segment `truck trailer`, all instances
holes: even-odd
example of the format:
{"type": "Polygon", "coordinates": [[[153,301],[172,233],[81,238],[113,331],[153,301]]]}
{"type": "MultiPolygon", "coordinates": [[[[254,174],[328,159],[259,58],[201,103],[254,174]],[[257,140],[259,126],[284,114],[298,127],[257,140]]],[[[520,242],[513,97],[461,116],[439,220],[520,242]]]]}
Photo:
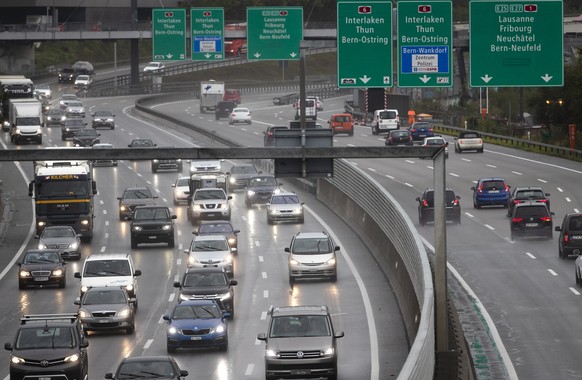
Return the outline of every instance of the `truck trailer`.
{"type": "Polygon", "coordinates": [[[202,81],[200,88],[200,113],[205,113],[209,111],[215,112],[217,104],[222,101],[224,96],[225,90],[224,82],[211,80],[209,81],[202,81]]]}

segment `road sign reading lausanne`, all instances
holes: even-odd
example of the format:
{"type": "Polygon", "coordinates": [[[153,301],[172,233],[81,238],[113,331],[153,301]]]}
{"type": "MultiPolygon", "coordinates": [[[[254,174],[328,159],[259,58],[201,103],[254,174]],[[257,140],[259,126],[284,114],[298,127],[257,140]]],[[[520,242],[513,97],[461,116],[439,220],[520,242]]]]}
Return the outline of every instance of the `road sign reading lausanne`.
{"type": "Polygon", "coordinates": [[[563,4],[561,0],[506,1],[474,0],[469,3],[470,11],[470,86],[475,87],[494,87],[563,86],[564,81],[563,46],[563,4]]]}
{"type": "Polygon", "coordinates": [[[392,74],[393,70],[392,57],[392,1],[372,1],[368,2],[340,1],[337,5],[337,61],[338,87],[348,88],[353,87],[392,87],[392,74]]]}
{"type": "Polygon", "coordinates": [[[202,60],[206,61],[213,60],[224,60],[224,8],[191,8],[190,18],[191,24],[191,39],[192,43],[191,60],[202,60]]]}
{"type": "Polygon", "coordinates": [[[152,9],[152,52],[153,60],[158,61],[178,61],[186,59],[186,13],[185,9],[172,9],[167,8],[163,9],[152,9]]]}
{"type": "Polygon", "coordinates": [[[452,4],[450,0],[441,1],[436,0],[422,2],[414,1],[401,1],[397,2],[398,27],[397,40],[399,58],[398,87],[452,87],[452,4]]]}
{"type": "Polygon", "coordinates": [[[275,7],[247,7],[247,59],[252,60],[299,60],[300,56],[300,43],[303,38],[303,7],[287,7],[283,8],[275,7]]]}

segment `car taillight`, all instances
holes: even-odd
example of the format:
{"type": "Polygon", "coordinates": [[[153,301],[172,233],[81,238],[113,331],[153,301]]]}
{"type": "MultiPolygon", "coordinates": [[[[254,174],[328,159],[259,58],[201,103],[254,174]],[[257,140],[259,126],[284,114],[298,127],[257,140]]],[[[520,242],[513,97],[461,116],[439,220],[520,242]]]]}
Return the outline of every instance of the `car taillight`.
{"type": "Polygon", "coordinates": [[[411,131],[412,133],[416,133],[416,129],[413,128],[411,131]]]}
{"type": "Polygon", "coordinates": [[[524,201],[518,200],[513,200],[514,205],[515,204],[519,204],[523,202],[524,201]]]}
{"type": "Polygon", "coordinates": [[[423,205],[424,207],[428,207],[428,203],[427,200],[423,200],[422,206],[423,205]]]}
{"type": "Polygon", "coordinates": [[[546,199],[540,199],[536,201],[543,203],[547,203],[549,201],[546,199]]]}
{"type": "Polygon", "coordinates": [[[551,221],[551,217],[541,217],[540,220],[545,222],[549,222],[551,221]]]}
{"type": "Polygon", "coordinates": [[[506,192],[510,191],[509,190],[509,188],[506,184],[504,187],[506,192]]]}
{"type": "Polygon", "coordinates": [[[267,133],[268,136],[273,136],[273,132],[270,131],[268,132],[267,133]]]}
{"type": "Polygon", "coordinates": [[[568,242],[569,241],[569,237],[568,234],[564,234],[563,240],[564,242],[568,242]]]}
{"type": "Polygon", "coordinates": [[[523,221],[523,218],[518,217],[514,217],[512,220],[512,223],[519,223],[523,221]]]}
{"type": "Polygon", "coordinates": [[[459,200],[457,199],[456,198],[453,202],[453,205],[458,205],[459,204],[459,200]]]}
{"type": "Polygon", "coordinates": [[[234,113],[232,113],[231,116],[234,117],[237,115],[234,113]]]}
{"type": "Polygon", "coordinates": [[[477,190],[479,193],[482,193],[483,189],[482,185],[478,187],[477,190]]]}
{"type": "Polygon", "coordinates": [[[433,132],[433,129],[431,128],[428,129],[429,132],[433,132]]]}

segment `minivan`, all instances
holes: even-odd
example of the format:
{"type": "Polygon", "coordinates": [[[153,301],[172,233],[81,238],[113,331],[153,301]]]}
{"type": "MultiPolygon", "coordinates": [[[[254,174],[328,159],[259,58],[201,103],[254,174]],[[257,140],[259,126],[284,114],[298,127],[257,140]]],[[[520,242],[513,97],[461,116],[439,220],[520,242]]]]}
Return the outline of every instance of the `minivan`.
{"type": "Polygon", "coordinates": [[[372,134],[377,135],[380,133],[385,133],[394,130],[400,129],[400,122],[398,110],[394,109],[384,109],[380,110],[375,110],[372,125],[372,134]]]}

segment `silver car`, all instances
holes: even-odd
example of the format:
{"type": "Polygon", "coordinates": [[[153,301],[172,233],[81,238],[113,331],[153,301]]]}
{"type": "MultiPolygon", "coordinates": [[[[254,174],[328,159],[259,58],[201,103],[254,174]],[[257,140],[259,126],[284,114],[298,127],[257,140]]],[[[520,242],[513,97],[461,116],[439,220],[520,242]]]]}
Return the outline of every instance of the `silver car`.
{"type": "Polygon", "coordinates": [[[84,106],[81,102],[69,102],[66,107],[66,116],[69,117],[85,117],[86,115],[86,110],[84,106]]]}
{"type": "Polygon", "coordinates": [[[270,201],[267,205],[267,220],[268,224],[272,224],[277,221],[292,221],[300,223],[304,223],[304,207],[303,209],[304,202],[300,201],[298,196],[294,193],[288,192],[282,192],[277,194],[273,194],[270,201]]]}
{"type": "Polygon", "coordinates": [[[125,289],[120,286],[111,286],[107,287],[94,287],[90,288],[80,297],[75,300],[74,304],[79,306],[79,317],[85,331],[101,331],[124,330],[129,334],[133,333],[135,329],[134,315],[135,311],[136,298],[131,298],[125,289]]]}
{"type": "Polygon", "coordinates": [[[187,202],[190,191],[189,183],[190,177],[179,177],[174,184],[172,184],[173,191],[174,197],[174,204],[176,205],[182,202],[187,202]]]}
{"type": "Polygon", "coordinates": [[[296,279],[313,278],[328,278],[335,282],[337,279],[337,267],[336,252],[340,250],[340,247],[336,245],[330,235],[324,232],[299,232],[293,237],[289,247],[286,247],[284,251],[288,253],[289,281],[292,285],[296,279]]]}
{"type": "Polygon", "coordinates": [[[42,250],[47,249],[56,249],[60,252],[62,259],[72,259],[79,260],[81,256],[81,235],[76,233],[76,231],[70,226],[49,226],[44,229],[39,237],[39,242],[38,249],[42,250]]]}
{"type": "Polygon", "coordinates": [[[226,236],[222,235],[203,235],[194,237],[188,249],[184,250],[185,253],[189,255],[188,262],[188,267],[223,267],[230,277],[234,277],[233,253],[226,236]]]}

